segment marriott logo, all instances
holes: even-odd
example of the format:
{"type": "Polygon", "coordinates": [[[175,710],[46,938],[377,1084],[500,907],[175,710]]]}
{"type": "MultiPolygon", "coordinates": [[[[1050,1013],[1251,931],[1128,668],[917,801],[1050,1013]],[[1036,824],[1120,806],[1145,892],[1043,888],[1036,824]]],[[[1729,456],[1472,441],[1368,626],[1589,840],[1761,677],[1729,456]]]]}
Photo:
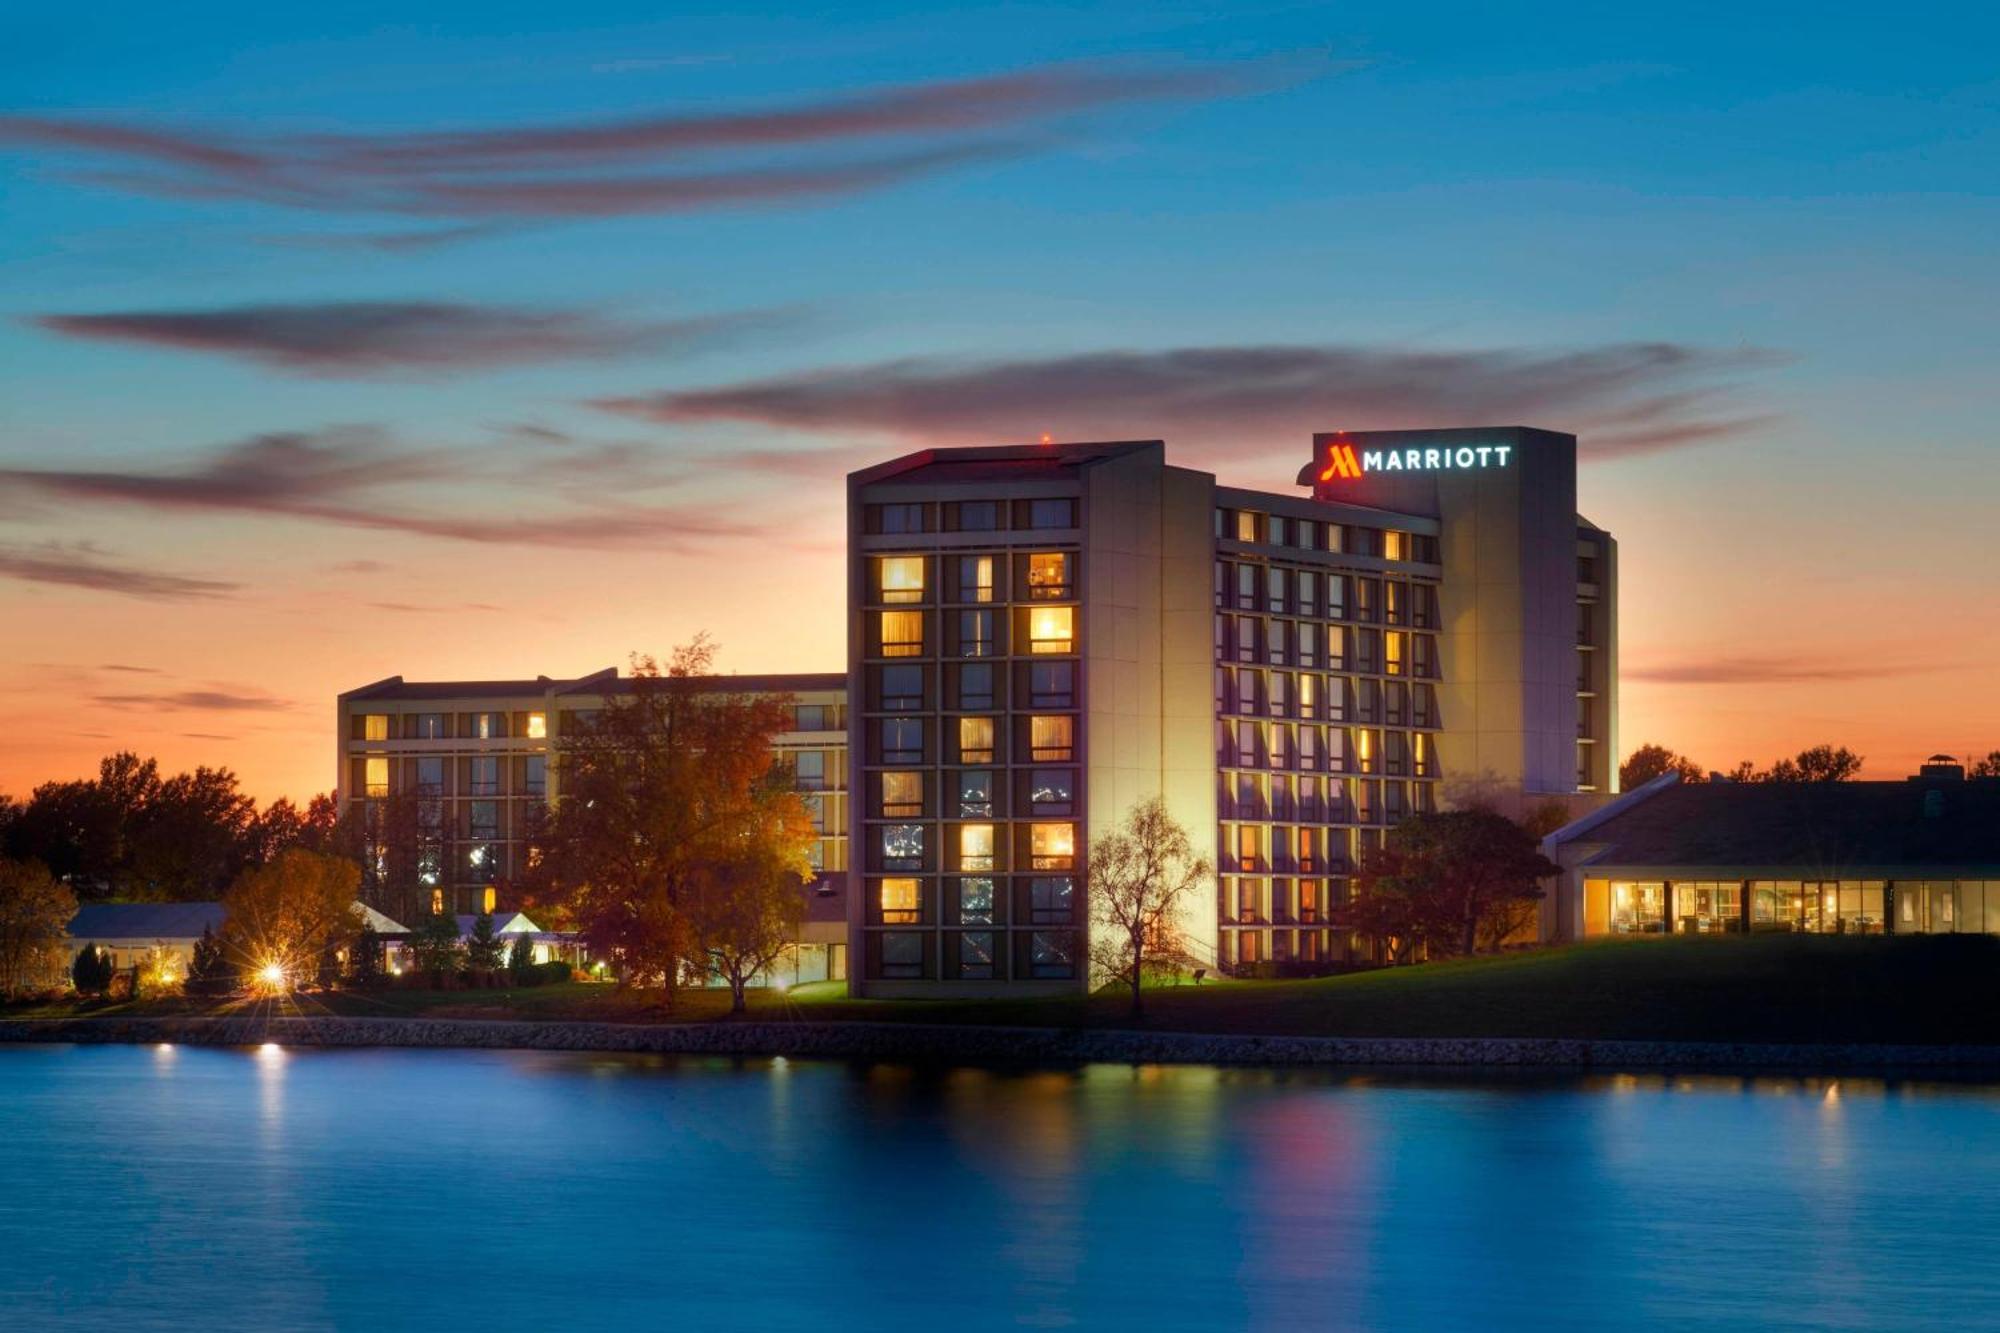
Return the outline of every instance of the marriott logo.
{"type": "Polygon", "coordinates": [[[1445,447],[1409,447],[1394,449],[1356,451],[1350,443],[1337,438],[1326,442],[1326,464],[1317,476],[1320,482],[1360,478],[1363,474],[1396,471],[1430,471],[1477,469],[1508,466],[1514,446],[1505,444],[1445,447]]]}

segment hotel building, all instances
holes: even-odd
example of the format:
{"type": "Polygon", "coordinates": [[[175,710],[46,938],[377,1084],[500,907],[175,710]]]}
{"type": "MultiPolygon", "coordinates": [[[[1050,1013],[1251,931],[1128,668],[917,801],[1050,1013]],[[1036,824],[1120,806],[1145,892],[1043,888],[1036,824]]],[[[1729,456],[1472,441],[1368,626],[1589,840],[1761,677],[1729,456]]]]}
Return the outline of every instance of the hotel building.
{"type": "MultiPolygon", "coordinates": [[[[1161,441],[922,450],[852,474],[848,480],[847,671],[836,675],[721,678],[717,687],[795,694],[800,726],[783,741],[820,803],[822,877],[810,891],[809,975],[846,976],[856,994],[891,996],[1073,992],[1089,985],[1086,849],[1140,801],[1159,794],[1217,871],[1215,898],[1190,904],[1182,925],[1199,958],[1215,967],[1322,966],[1348,958],[1353,944],[1327,923],[1359,859],[1397,820],[1476,792],[1507,807],[1614,790],[1617,752],[1616,543],[1576,513],[1574,437],[1512,427],[1317,435],[1289,494],[1224,487],[1212,473],[1170,465],[1161,441]]],[[[549,755],[569,720],[628,686],[610,670],[577,680],[374,684],[340,697],[340,799],[365,814],[406,793],[422,804],[436,853],[434,894],[464,911],[522,865],[531,806],[561,796],[549,755]]],[[[1541,932],[1553,939],[1563,926],[1551,902],[1541,932]]]]}

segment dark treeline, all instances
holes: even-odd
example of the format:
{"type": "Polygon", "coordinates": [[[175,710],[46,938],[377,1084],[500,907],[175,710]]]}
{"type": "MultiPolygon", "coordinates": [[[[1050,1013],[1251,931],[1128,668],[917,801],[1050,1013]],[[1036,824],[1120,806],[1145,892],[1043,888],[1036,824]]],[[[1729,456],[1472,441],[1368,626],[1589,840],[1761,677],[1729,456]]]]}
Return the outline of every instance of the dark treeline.
{"type": "Polygon", "coordinates": [[[316,796],[303,809],[282,798],[260,809],[229,769],[201,767],[167,777],[154,760],[125,751],[102,759],[96,778],[42,784],[22,803],[0,796],[0,849],[10,861],[42,863],[82,901],[197,901],[218,899],[243,870],[267,863],[286,847],[333,851],[337,840],[335,802],[331,795],[316,796]]]}

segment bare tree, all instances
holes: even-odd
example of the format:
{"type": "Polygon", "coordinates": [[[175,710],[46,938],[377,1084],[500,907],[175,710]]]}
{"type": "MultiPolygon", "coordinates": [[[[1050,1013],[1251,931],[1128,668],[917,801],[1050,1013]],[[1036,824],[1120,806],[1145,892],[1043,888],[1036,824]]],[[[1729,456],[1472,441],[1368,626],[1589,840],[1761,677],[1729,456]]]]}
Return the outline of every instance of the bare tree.
{"type": "Polygon", "coordinates": [[[1163,798],[1155,796],[1132,807],[1121,825],[1097,839],[1089,848],[1086,883],[1092,924],[1090,958],[1098,971],[1130,987],[1132,1013],[1142,1011],[1144,978],[1190,964],[1193,956],[1180,922],[1181,903],[1213,880],[1213,865],[1195,854],[1187,831],[1169,814],[1163,798]]]}

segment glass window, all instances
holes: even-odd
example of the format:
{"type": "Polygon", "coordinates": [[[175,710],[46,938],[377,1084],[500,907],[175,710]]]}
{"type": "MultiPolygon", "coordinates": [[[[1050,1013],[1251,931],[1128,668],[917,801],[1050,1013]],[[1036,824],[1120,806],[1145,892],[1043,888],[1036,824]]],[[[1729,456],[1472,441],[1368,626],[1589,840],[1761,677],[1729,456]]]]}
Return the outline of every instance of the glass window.
{"type": "Polygon", "coordinates": [[[1066,761],[1074,758],[1073,733],[1074,719],[1068,716],[1037,716],[1030,717],[1030,758],[1035,761],[1066,761]]]}
{"type": "Polygon", "coordinates": [[[922,776],[915,772],[891,771],[881,773],[881,814],[886,817],[910,817],[922,814],[922,776]]]}
{"type": "Polygon", "coordinates": [[[923,667],[911,664],[887,665],[881,668],[881,705],[884,711],[914,711],[923,708],[923,667]]]}
{"type": "Polygon", "coordinates": [[[430,739],[440,739],[445,737],[445,718],[443,714],[420,714],[416,719],[416,734],[419,738],[430,739]]]}
{"type": "Polygon", "coordinates": [[[477,739],[493,739],[504,738],[507,734],[505,714],[488,712],[475,714],[475,728],[477,739]]]}
{"type": "Polygon", "coordinates": [[[1030,600],[1062,600],[1072,597],[1070,569],[1072,557],[1067,552],[1031,553],[1028,558],[1028,587],[1030,600]]]}
{"type": "Polygon", "coordinates": [[[390,793],[390,760],[385,757],[367,757],[364,762],[364,776],[365,796],[370,797],[387,797],[390,793]]]}
{"type": "Polygon", "coordinates": [[[548,761],[546,755],[531,755],[526,758],[524,787],[526,794],[533,796],[545,796],[547,788],[547,767],[548,761]]]}
{"type": "Polygon", "coordinates": [[[1074,825],[1069,823],[1033,823],[1030,832],[1032,869],[1068,869],[1074,865],[1074,825]]]}
{"type": "Polygon", "coordinates": [[[1031,939],[1031,975],[1036,978],[1067,978],[1073,976],[1074,969],[1071,938],[1068,932],[1035,932],[1031,939]]]}
{"type": "Polygon", "coordinates": [[[962,602],[987,603],[994,600],[994,561],[992,556],[966,556],[957,559],[958,577],[957,600],[962,602]]]}
{"type": "Polygon", "coordinates": [[[881,613],[881,656],[888,657],[920,656],[923,652],[923,613],[915,611],[889,611],[881,613]]]}
{"type": "Polygon", "coordinates": [[[963,657],[988,657],[994,655],[993,614],[990,610],[969,610],[959,612],[959,655],[963,657]]]}
{"type": "Polygon", "coordinates": [[[992,924],[994,920],[994,880],[989,877],[967,877],[959,880],[959,915],[962,922],[969,924],[992,924]]]}
{"type": "Polygon", "coordinates": [[[818,731],[839,729],[839,710],[833,705],[798,705],[794,707],[794,731],[818,731]]]}
{"type": "Polygon", "coordinates": [[[991,771],[979,770],[968,770],[960,773],[958,778],[959,798],[958,816],[962,818],[990,818],[993,814],[993,792],[995,777],[991,771]]]}
{"type": "Polygon", "coordinates": [[[1075,704],[1075,665],[1069,662],[1037,662],[1030,665],[1030,704],[1034,707],[1067,707],[1075,704]]]}
{"type": "Polygon", "coordinates": [[[919,978],[923,974],[924,936],[919,932],[887,932],[881,936],[881,960],[882,976],[886,979],[919,978]]]}
{"type": "Polygon", "coordinates": [[[490,840],[498,838],[498,802],[490,800],[475,800],[469,803],[469,820],[470,836],[475,839],[490,840]]]}
{"type": "Polygon", "coordinates": [[[470,794],[475,796],[500,794],[500,762],[498,756],[475,756],[470,761],[470,794]]]}
{"type": "Polygon", "coordinates": [[[1029,613],[1030,652],[1036,654],[1069,653],[1074,649],[1073,607],[1034,607],[1029,613]]]}
{"type": "Polygon", "coordinates": [[[921,763],[924,757],[923,721],[912,718],[885,718],[880,721],[882,762],[890,764],[910,764],[921,763]]]}
{"type": "Polygon", "coordinates": [[[545,739],[547,735],[547,725],[546,714],[542,712],[530,712],[526,719],[526,737],[532,739],[545,739]]]}
{"type": "Polygon", "coordinates": [[[1666,897],[1664,883],[1638,883],[1614,881],[1611,885],[1610,928],[1615,933],[1660,933],[1666,930],[1666,897]]]}
{"type": "Polygon", "coordinates": [[[796,751],[792,757],[794,785],[799,791],[818,791],[826,786],[826,751],[796,751]]]}
{"type": "Polygon", "coordinates": [[[389,716],[380,714],[367,714],[362,717],[363,726],[362,739],[370,741],[384,741],[390,738],[389,716]]]}
{"type": "Polygon", "coordinates": [[[879,905],[882,922],[886,924],[915,924],[920,920],[919,881],[915,878],[888,878],[879,882],[879,905]]]}
{"type": "Polygon", "coordinates": [[[958,720],[959,756],[962,761],[970,763],[991,763],[994,757],[995,720],[990,717],[963,717],[958,720]]]}
{"type": "Polygon", "coordinates": [[[994,868],[994,825],[985,823],[961,825],[959,832],[960,868],[968,870],[990,870],[994,868]]]}
{"type": "Polygon", "coordinates": [[[993,501],[963,501],[956,506],[956,528],[962,531],[994,531],[1000,526],[998,502],[993,501]]]}
{"type": "Polygon", "coordinates": [[[1033,814],[1066,814],[1074,812],[1074,772],[1066,769],[1036,769],[1031,772],[1029,791],[1033,814]]]}
{"type": "Polygon", "coordinates": [[[887,534],[919,533],[925,530],[923,505],[919,503],[887,504],[877,506],[880,532],[887,534]]]}
{"type": "Polygon", "coordinates": [[[445,762],[443,757],[419,757],[416,762],[416,781],[419,794],[433,796],[442,794],[445,780],[445,762]]]}
{"type": "Polygon", "coordinates": [[[1059,529],[1075,527],[1074,501],[1070,499],[1039,499],[1030,501],[1028,510],[1029,518],[1028,527],[1035,529],[1059,529]]]}
{"type": "Polygon", "coordinates": [[[991,663],[969,663],[958,668],[959,690],[959,706],[968,709],[989,709],[994,707],[994,671],[991,663]]]}
{"type": "Polygon", "coordinates": [[[922,869],[924,853],[924,827],[916,824],[893,824],[884,826],[881,831],[881,843],[884,867],[890,869],[922,869]]]}
{"type": "Polygon", "coordinates": [[[925,559],[921,556],[884,556],[877,560],[882,602],[887,604],[914,603],[923,601],[925,585],[925,559]]]}
{"type": "Polygon", "coordinates": [[[959,976],[964,979],[991,979],[994,975],[995,936],[993,932],[969,931],[959,935],[959,976]]]}

